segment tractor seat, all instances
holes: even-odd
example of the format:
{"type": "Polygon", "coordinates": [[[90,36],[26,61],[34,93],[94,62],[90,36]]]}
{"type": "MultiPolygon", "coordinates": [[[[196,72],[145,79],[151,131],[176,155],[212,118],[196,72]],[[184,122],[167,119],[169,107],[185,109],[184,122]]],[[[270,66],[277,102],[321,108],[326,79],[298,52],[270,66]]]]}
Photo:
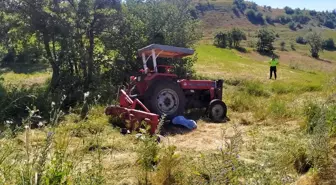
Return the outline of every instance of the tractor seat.
{"type": "Polygon", "coordinates": [[[160,68],[157,70],[161,73],[171,73],[171,69],[175,67],[171,66],[165,65],[157,65],[157,68],[160,68]]]}

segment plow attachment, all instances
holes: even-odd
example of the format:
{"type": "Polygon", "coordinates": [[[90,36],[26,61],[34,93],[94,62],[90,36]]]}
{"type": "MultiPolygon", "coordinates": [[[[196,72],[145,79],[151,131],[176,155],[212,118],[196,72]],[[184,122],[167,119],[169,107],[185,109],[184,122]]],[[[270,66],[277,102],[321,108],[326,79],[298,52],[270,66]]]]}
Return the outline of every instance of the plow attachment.
{"type": "Polygon", "coordinates": [[[128,126],[124,125],[130,130],[137,130],[141,127],[141,123],[145,123],[146,125],[150,126],[150,134],[154,134],[156,130],[159,123],[159,115],[151,113],[141,102],[137,99],[132,100],[126,93],[124,90],[120,90],[119,102],[120,106],[108,106],[105,110],[105,114],[108,115],[118,117],[120,116],[124,123],[128,123],[128,126]],[[141,107],[142,110],[136,109],[137,107],[141,107]]]}

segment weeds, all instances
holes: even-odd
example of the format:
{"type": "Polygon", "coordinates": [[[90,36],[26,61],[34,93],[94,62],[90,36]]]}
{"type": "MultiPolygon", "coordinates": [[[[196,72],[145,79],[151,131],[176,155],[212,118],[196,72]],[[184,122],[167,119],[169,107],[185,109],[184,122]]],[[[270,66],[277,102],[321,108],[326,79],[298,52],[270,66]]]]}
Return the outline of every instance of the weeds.
{"type": "Polygon", "coordinates": [[[287,94],[295,91],[294,86],[288,85],[289,84],[277,83],[273,83],[271,87],[271,91],[277,94],[287,94]]]}
{"type": "Polygon", "coordinates": [[[230,101],[228,105],[233,111],[241,112],[250,111],[255,109],[256,101],[257,100],[253,98],[246,93],[245,92],[241,92],[237,94],[235,94],[231,97],[229,97],[230,99],[230,101]]]}
{"type": "Polygon", "coordinates": [[[305,105],[304,110],[304,114],[306,117],[306,123],[305,128],[308,133],[314,133],[314,128],[324,126],[328,128],[327,129],[330,136],[335,136],[336,134],[336,104],[334,103],[324,104],[320,105],[316,103],[310,101],[305,105]]]}
{"type": "Polygon", "coordinates": [[[155,170],[157,165],[158,159],[158,157],[160,149],[155,138],[148,135],[143,137],[142,136],[142,141],[137,151],[138,157],[138,162],[140,167],[139,171],[140,171],[138,179],[138,183],[146,185],[151,184],[150,181],[151,181],[151,177],[150,173],[155,170]]]}
{"type": "Polygon", "coordinates": [[[263,83],[252,81],[244,81],[244,82],[241,87],[241,90],[246,92],[248,94],[253,96],[262,97],[269,97],[270,95],[270,94],[262,84],[263,83]]]}
{"type": "Polygon", "coordinates": [[[242,143],[241,133],[234,127],[235,131],[234,134],[230,137],[225,136],[225,130],[222,131],[222,143],[219,148],[218,152],[207,155],[201,155],[200,164],[197,168],[196,175],[197,175],[193,182],[193,184],[197,182],[202,182],[205,184],[238,184],[239,176],[240,178],[242,172],[242,168],[244,165],[239,159],[239,154],[242,143]]]}
{"type": "Polygon", "coordinates": [[[277,119],[286,118],[290,117],[294,114],[290,112],[290,110],[284,101],[278,99],[274,99],[270,104],[268,108],[268,111],[269,115],[277,119]]]}

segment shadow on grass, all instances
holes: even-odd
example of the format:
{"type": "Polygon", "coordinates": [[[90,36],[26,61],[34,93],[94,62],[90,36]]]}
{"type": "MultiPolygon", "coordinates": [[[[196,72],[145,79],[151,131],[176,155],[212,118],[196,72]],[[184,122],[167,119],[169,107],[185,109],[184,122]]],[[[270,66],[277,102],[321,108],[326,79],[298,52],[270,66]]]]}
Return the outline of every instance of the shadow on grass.
{"type": "Polygon", "coordinates": [[[47,70],[49,66],[46,64],[24,64],[18,63],[16,64],[12,64],[2,65],[0,70],[0,74],[7,73],[5,72],[13,71],[15,73],[21,73],[28,74],[37,72],[41,72],[47,70]]]}
{"type": "Polygon", "coordinates": [[[272,58],[270,57],[275,56],[277,58],[279,58],[279,55],[275,54],[277,53],[267,52],[262,52],[258,51],[259,54],[263,56],[266,56],[272,58]]]}
{"type": "Polygon", "coordinates": [[[240,46],[239,46],[235,48],[236,50],[242,53],[247,53],[247,49],[240,46]]]}
{"type": "Polygon", "coordinates": [[[329,63],[329,64],[333,63],[329,60],[318,58],[320,59],[316,59],[322,62],[329,63]]]}

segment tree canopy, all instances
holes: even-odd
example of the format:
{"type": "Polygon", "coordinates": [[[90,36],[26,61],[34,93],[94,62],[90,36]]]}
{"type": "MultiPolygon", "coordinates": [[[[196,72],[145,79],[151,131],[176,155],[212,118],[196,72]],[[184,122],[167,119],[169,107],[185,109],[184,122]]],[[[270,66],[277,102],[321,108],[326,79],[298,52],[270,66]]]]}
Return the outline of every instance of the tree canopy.
{"type": "MultiPolygon", "coordinates": [[[[104,93],[106,97],[111,96],[114,87],[123,83],[131,73],[138,71],[141,66],[137,54],[138,49],[150,44],[155,43],[191,48],[201,35],[197,30],[198,22],[193,15],[194,8],[189,0],[149,0],[145,1],[133,0],[122,1],[116,0],[62,0],[58,1],[50,0],[14,0],[0,2],[0,59],[1,65],[9,65],[13,63],[44,63],[52,68],[52,76],[48,85],[47,93],[60,94],[66,94],[66,102],[71,106],[82,99],[82,94],[86,91],[104,93]]],[[[183,69],[193,64],[189,59],[184,59],[186,64],[179,62],[183,69]]]]}

